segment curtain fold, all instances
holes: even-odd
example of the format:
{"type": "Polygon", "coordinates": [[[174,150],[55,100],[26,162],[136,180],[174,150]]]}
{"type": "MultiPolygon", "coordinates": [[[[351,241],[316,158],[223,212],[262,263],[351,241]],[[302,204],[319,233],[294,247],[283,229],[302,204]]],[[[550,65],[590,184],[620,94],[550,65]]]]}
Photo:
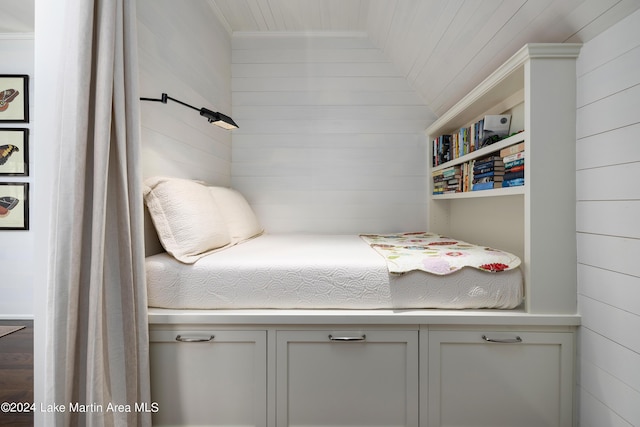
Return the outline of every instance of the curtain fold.
{"type": "Polygon", "coordinates": [[[51,242],[47,323],[47,348],[45,405],[63,405],[67,411],[53,411],[45,415],[46,425],[67,426],[151,426],[146,286],[144,269],[142,180],[140,158],[140,131],[135,0],[66,0],[65,55],[63,74],[58,168],[55,185],[58,195],[52,207],[51,242]]]}

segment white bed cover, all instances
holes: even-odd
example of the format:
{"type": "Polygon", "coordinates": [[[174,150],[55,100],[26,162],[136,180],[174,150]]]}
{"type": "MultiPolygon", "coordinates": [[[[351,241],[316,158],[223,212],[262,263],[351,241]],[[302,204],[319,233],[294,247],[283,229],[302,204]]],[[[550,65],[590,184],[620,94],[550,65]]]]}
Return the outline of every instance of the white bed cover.
{"type": "Polygon", "coordinates": [[[271,235],[267,234],[199,259],[194,265],[181,264],[166,253],[150,256],[146,261],[149,307],[179,309],[401,309],[440,308],[445,309],[488,308],[511,309],[519,305],[523,298],[522,275],[520,269],[493,273],[468,268],[443,276],[416,271],[400,275],[389,273],[385,260],[357,235],[314,235],[294,234],[271,235]]]}

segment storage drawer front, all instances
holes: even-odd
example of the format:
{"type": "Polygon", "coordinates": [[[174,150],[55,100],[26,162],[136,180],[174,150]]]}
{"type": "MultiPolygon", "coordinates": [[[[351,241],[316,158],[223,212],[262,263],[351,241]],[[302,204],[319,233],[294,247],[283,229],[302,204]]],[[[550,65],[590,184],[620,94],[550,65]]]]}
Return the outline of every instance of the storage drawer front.
{"type": "Polygon", "coordinates": [[[418,426],[418,331],[277,331],[277,426],[418,426]]]}
{"type": "Polygon", "coordinates": [[[159,411],[153,415],[153,425],[261,426],[266,426],[266,331],[261,331],[152,331],[150,352],[152,400],[158,403],[159,411]],[[177,335],[188,342],[176,341],[177,335]]]}
{"type": "Polygon", "coordinates": [[[484,426],[489,427],[514,426],[570,426],[572,417],[572,367],[573,339],[571,333],[463,332],[437,332],[429,332],[429,390],[429,404],[428,408],[429,426],[484,426]]]}

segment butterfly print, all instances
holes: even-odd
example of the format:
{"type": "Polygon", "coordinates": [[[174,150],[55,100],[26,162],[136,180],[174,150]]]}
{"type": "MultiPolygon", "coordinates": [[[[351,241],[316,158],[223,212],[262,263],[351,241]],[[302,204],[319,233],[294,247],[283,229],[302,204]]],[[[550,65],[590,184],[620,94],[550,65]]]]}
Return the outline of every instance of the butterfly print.
{"type": "Polygon", "coordinates": [[[19,94],[20,93],[16,90],[12,89],[7,89],[1,92],[0,93],[0,112],[4,111],[9,107],[9,103],[15,99],[19,94]]]}
{"type": "Polygon", "coordinates": [[[17,146],[10,144],[6,145],[4,145],[0,146],[0,166],[5,164],[8,160],[11,155],[15,152],[18,152],[19,150],[17,146]]]}
{"type": "Polygon", "coordinates": [[[0,217],[2,217],[7,216],[14,207],[18,204],[19,200],[16,198],[9,196],[2,196],[4,197],[0,197],[0,217]]]}

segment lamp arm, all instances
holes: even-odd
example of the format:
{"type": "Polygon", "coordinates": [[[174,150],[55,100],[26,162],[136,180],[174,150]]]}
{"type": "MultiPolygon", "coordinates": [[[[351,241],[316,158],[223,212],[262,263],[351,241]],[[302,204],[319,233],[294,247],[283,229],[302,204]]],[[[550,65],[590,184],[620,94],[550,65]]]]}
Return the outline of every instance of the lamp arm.
{"type": "MultiPolygon", "coordinates": [[[[182,105],[190,108],[197,111],[200,111],[200,109],[181,101],[166,95],[167,94],[163,94],[163,100],[166,96],[166,98],[178,103],[182,105]]],[[[165,102],[166,104],[166,101],[165,102]]]]}
{"type": "Polygon", "coordinates": [[[226,129],[229,130],[238,128],[238,126],[230,117],[220,113],[214,112],[206,108],[197,108],[184,102],[171,97],[164,93],[162,93],[161,98],[151,98],[141,97],[140,100],[145,101],[159,102],[166,104],[168,99],[199,112],[201,116],[204,116],[208,121],[226,129]]]}
{"type": "Polygon", "coordinates": [[[162,93],[161,98],[149,98],[141,97],[140,100],[145,101],[162,102],[160,103],[166,104],[167,100],[171,100],[182,105],[190,108],[197,111],[200,111],[200,109],[188,104],[184,102],[169,96],[165,93],[162,93]]]}

